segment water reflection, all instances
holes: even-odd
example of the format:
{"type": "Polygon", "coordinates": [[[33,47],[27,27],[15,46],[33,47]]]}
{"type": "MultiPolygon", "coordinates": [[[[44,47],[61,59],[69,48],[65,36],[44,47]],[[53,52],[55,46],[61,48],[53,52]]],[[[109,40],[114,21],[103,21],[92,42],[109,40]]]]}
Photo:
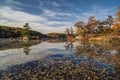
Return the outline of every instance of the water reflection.
{"type": "Polygon", "coordinates": [[[59,39],[56,38],[54,39],[47,39],[43,40],[43,41],[51,43],[58,43],[65,42],[67,40],[63,38],[57,38],[59,39]]]}
{"type": "Polygon", "coordinates": [[[120,77],[119,72],[120,69],[116,68],[113,68],[113,66],[109,64],[105,64],[97,62],[98,61],[93,61],[93,62],[87,59],[88,60],[81,58],[77,59],[69,57],[67,57],[62,54],[61,55],[56,54],[56,55],[47,56],[41,60],[37,60],[35,61],[29,62],[25,64],[16,65],[10,68],[9,71],[3,72],[2,79],[5,79],[7,77],[8,79],[12,79],[29,80],[33,79],[36,80],[61,80],[59,79],[68,80],[119,80],[120,77]]]}
{"type": "Polygon", "coordinates": [[[38,40],[33,40],[31,41],[27,42],[29,43],[17,42],[12,43],[8,41],[3,43],[11,43],[9,44],[8,45],[8,46],[5,44],[7,46],[2,46],[1,49],[3,50],[0,50],[0,70],[2,69],[6,69],[10,66],[17,65],[17,64],[21,64],[31,61],[40,59],[48,55],[55,54],[63,54],[67,52],[65,51],[63,45],[64,47],[64,42],[60,42],[59,40],[59,43],[49,43],[44,41],[38,40]],[[28,55],[26,57],[26,54],[30,54],[28,55]],[[17,48],[16,46],[17,43],[17,48]]]}
{"type": "Polygon", "coordinates": [[[70,51],[73,52],[74,48],[73,42],[66,42],[65,49],[70,51]]]}
{"type": "Polygon", "coordinates": [[[105,62],[103,60],[107,61],[108,59],[108,63],[110,59],[111,61],[111,57],[115,56],[113,55],[118,55],[119,53],[119,48],[120,50],[119,46],[113,46],[112,44],[108,44],[96,43],[90,43],[86,42],[82,43],[76,42],[77,43],[71,42],[67,42],[67,44],[65,46],[66,49],[71,51],[74,50],[74,55],[76,55],[76,57],[81,58],[85,56],[91,59],[93,58],[94,59],[100,59],[100,61],[105,62]]]}
{"type": "Polygon", "coordinates": [[[31,49],[30,48],[31,43],[27,42],[23,42],[24,46],[23,47],[23,52],[27,55],[29,55],[31,49]]]}
{"type": "Polygon", "coordinates": [[[86,64],[89,68],[90,67],[97,69],[96,68],[94,65],[96,64],[95,61],[96,63],[97,61],[97,66],[101,67],[99,66],[103,66],[104,63],[104,66],[107,66],[103,68],[103,70],[100,69],[100,68],[97,70],[101,70],[100,74],[106,76],[106,78],[106,79],[110,79],[108,78],[107,77],[108,77],[107,74],[109,74],[112,80],[114,79],[118,80],[120,77],[120,46],[118,45],[106,43],[107,44],[103,43],[105,44],[101,43],[95,43],[85,42],[81,43],[77,42],[78,43],[74,44],[75,47],[73,47],[73,45],[74,41],[73,44],[72,42],[66,42],[71,44],[69,44],[65,45],[67,46],[67,48],[65,47],[66,49],[71,51],[72,50],[74,49],[74,54],[77,58],[81,59],[85,58],[83,59],[88,60],[88,63],[86,64]],[[109,73],[107,70],[107,69],[111,71],[109,73]],[[72,46],[72,47],[68,45],[72,44],[72,46]],[[116,76],[116,78],[112,77],[115,76],[116,76]],[[116,74],[113,74],[114,73],[116,74]]]}
{"type": "MultiPolygon", "coordinates": [[[[8,67],[8,70],[0,72],[1,77],[0,79],[6,79],[6,77],[9,79],[21,80],[25,80],[25,79],[29,80],[33,79],[34,80],[76,80],[119,80],[120,76],[120,49],[119,45],[110,44],[106,43],[106,44],[101,43],[79,42],[74,42],[70,41],[66,42],[60,42],[56,40],[45,40],[48,42],[42,41],[43,42],[37,45],[31,46],[31,43],[28,42],[23,44],[23,50],[21,54],[21,55],[16,54],[12,55],[14,59],[13,61],[19,62],[15,60],[20,60],[25,63],[20,63],[15,65],[15,63],[13,63],[11,67],[8,67]],[[66,55],[67,51],[70,54],[66,55]],[[19,58],[22,54],[22,58],[19,59],[19,58]],[[25,54],[23,55],[22,53],[24,52],[25,54]],[[57,43],[54,42],[57,41],[57,43]],[[24,55],[26,54],[27,56],[24,55]],[[16,56],[18,55],[19,57],[16,56]]],[[[7,57],[8,60],[11,57],[7,57]]],[[[11,56],[11,53],[8,55],[11,56]]],[[[5,58],[0,58],[3,59],[5,58]]]]}
{"type": "Polygon", "coordinates": [[[42,43],[41,42],[41,40],[30,40],[27,42],[23,42],[18,40],[10,41],[8,40],[10,39],[7,39],[3,40],[5,41],[1,40],[0,45],[0,50],[4,50],[13,49],[22,48],[26,46],[30,46],[28,47],[35,45],[42,43]]]}
{"type": "Polygon", "coordinates": [[[34,45],[40,44],[41,42],[41,40],[35,40],[31,41],[26,41],[22,42],[23,53],[26,53],[24,54],[29,55],[30,51],[31,51],[30,47],[34,45]]]}

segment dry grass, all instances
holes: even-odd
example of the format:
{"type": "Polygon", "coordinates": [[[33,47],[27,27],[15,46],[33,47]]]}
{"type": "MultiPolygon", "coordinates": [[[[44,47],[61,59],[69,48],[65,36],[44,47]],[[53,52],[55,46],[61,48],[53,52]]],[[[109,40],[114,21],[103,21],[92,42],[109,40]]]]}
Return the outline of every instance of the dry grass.
{"type": "Polygon", "coordinates": [[[107,41],[107,39],[102,37],[99,37],[95,38],[90,38],[89,41],[107,41]]]}

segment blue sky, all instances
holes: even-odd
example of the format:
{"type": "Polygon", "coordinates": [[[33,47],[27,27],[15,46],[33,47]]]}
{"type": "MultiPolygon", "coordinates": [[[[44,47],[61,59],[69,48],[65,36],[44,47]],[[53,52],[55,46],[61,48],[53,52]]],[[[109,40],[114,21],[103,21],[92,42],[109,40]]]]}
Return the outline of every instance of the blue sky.
{"type": "Polygon", "coordinates": [[[118,6],[120,6],[120,0],[0,0],[0,25],[5,25],[17,27],[21,27],[27,22],[29,23],[32,29],[37,31],[45,33],[54,32],[64,32],[65,28],[67,28],[72,26],[76,23],[75,22],[83,20],[83,21],[87,21],[88,17],[91,16],[95,16],[96,19],[101,20],[105,20],[108,15],[112,15],[114,18],[114,15],[116,11],[118,6]]]}

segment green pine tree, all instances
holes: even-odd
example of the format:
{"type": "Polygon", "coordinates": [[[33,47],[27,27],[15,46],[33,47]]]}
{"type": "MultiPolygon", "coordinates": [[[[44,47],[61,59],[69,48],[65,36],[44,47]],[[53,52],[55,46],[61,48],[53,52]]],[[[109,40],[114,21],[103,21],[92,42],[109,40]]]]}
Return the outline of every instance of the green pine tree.
{"type": "Polygon", "coordinates": [[[23,37],[30,37],[30,28],[29,23],[26,23],[23,27],[22,34],[21,32],[22,36],[23,37]]]}

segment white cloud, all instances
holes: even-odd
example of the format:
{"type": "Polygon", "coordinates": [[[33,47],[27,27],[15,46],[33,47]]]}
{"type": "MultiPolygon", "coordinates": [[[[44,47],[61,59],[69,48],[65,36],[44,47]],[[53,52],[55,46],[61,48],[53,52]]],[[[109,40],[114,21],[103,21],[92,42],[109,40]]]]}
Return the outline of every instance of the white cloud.
{"type": "Polygon", "coordinates": [[[49,6],[58,7],[60,6],[60,4],[54,1],[46,0],[37,0],[39,4],[38,6],[40,7],[45,5],[47,6],[51,5],[49,6]]]}
{"type": "Polygon", "coordinates": [[[45,22],[45,24],[50,25],[56,25],[54,24],[59,25],[66,25],[66,26],[70,25],[70,22],[66,21],[47,21],[49,22],[45,22]]]}
{"type": "Polygon", "coordinates": [[[5,0],[6,4],[11,4],[15,5],[13,4],[17,5],[21,5],[22,4],[15,0],[5,0]]]}
{"type": "MultiPolygon", "coordinates": [[[[97,18],[95,19],[102,20],[104,19],[108,16],[106,15],[111,15],[111,7],[110,9],[106,9],[102,7],[98,6],[93,6],[92,10],[91,11],[76,13],[75,14],[74,10],[70,13],[64,11],[64,10],[60,12],[60,11],[53,10],[47,9],[45,5],[49,6],[50,5],[55,6],[57,7],[61,5],[56,2],[54,2],[43,0],[36,0],[39,2],[39,6],[38,7],[34,6],[34,8],[38,9],[43,11],[43,14],[41,15],[35,15],[25,12],[15,9],[17,10],[14,10],[13,6],[12,9],[10,5],[10,7],[6,7],[4,6],[0,8],[0,25],[17,26],[18,26],[22,27],[26,22],[30,23],[31,28],[34,30],[45,33],[50,32],[64,32],[65,28],[74,25],[74,23],[80,20],[87,21],[88,17],[90,16],[94,16],[97,18]],[[57,25],[56,27],[52,27],[49,25],[57,25]],[[64,19],[61,21],[59,20],[64,19]],[[66,21],[63,20],[65,19],[66,21]],[[43,7],[40,7],[41,6],[43,7]]],[[[15,7],[14,5],[20,5],[25,6],[25,4],[20,4],[22,3],[17,2],[17,0],[6,0],[7,5],[8,4],[12,4],[15,7]]],[[[33,7],[33,5],[26,4],[27,7],[33,7]]],[[[66,7],[68,5],[67,3],[66,7]]],[[[20,8],[19,6],[18,8],[20,8]]]]}
{"type": "Polygon", "coordinates": [[[61,6],[56,2],[52,2],[51,4],[56,7],[57,7],[61,6]]]}
{"type": "Polygon", "coordinates": [[[8,7],[3,7],[5,8],[0,9],[0,17],[13,21],[20,22],[26,22],[39,21],[46,21],[46,19],[42,17],[35,15],[34,15],[20,11],[12,10],[12,9],[8,7]]]}
{"type": "Polygon", "coordinates": [[[18,26],[22,27],[22,24],[23,26],[26,22],[30,23],[31,28],[34,30],[45,33],[54,32],[64,32],[63,27],[62,29],[57,27],[53,27],[46,25],[44,25],[44,22],[48,22],[49,21],[45,18],[41,16],[35,15],[20,11],[17,11],[7,7],[2,7],[4,8],[0,8],[0,15],[1,19],[0,20],[0,25],[16,26],[18,26]]]}
{"type": "Polygon", "coordinates": [[[109,14],[110,15],[113,16],[113,12],[112,14],[111,11],[113,8],[108,8],[110,9],[106,8],[108,9],[98,6],[93,6],[92,10],[87,12],[83,12],[78,15],[75,15],[77,19],[78,20],[82,20],[86,22],[90,16],[95,16],[95,19],[100,20],[105,20],[109,14]]]}
{"type": "Polygon", "coordinates": [[[33,22],[29,24],[31,25],[31,26],[33,30],[34,30],[45,33],[56,32],[60,32],[60,33],[64,32],[65,29],[60,27],[59,28],[57,27],[52,27],[42,24],[34,22],[33,22]]]}
{"type": "Polygon", "coordinates": [[[69,13],[63,12],[65,11],[62,12],[54,11],[47,9],[43,9],[44,14],[42,15],[57,19],[57,18],[60,19],[58,18],[65,20],[63,19],[68,20],[70,21],[61,21],[63,22],[57,21],[55,21],[45,22],[49,25],[58,24],[61,25],[59,24],[66,26],[70,26],[74,25],[74,23],[80,20],[85,21],[83,22],[87,22],[88,18],[91,16],[95,16],[95,19],[100,20],[101,20],[101,21],[106,19],[108,15],[114,16],[113,15],[112,11],[111,13],[112,9],[115,9],[113,8],[105,8],[100,6],[94,5],[93,5],[91,10],[89,11],[77,13],[73,12],[69,13]],[[58,17],[60,16],[65,16],[63,17],[58,17]]]}
{"type": "Polygon", "coordinates": [[[43,15],[51,17],[64,16],[68,17],[71,16],[72,16],[71,13],[62,12],[54,11],[46,9],[42,9],[44,14],[43,15]]]}
{"type": "Polygon", "coordinates": [[[1,19],[0,20],[0,24],[6,24],[8,21],[9,20],[1,19]]]}

